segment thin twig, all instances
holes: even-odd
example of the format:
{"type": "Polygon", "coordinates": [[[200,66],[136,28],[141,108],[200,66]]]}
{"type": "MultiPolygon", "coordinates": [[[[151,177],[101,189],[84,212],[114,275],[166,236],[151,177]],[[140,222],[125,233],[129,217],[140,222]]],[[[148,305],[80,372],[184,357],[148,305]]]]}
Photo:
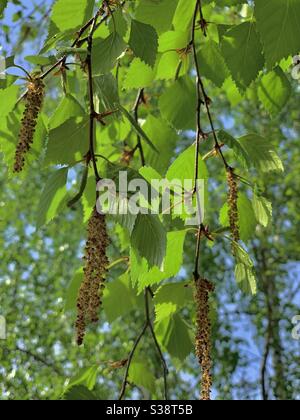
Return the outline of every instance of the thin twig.
{"type": "MultiPolygon", "coordinates": [[[[150,287],[145,289],[145,303],[146,317],[148,324],[155,346],[157,350],[162,363],[163,368],[164,380],[164,394],[165,400],[168,400],[168,392],[167,377],[169,372],[166,361],[164,357],[156,336],[152,323],[150,315],[150,310],[149,306],[148,293],[153,299],[154,295],[150,287]]],[[[138,123],[139,115],[139,109],[140,105],[144,102],[144,89],[140,89],[138,93],[134,107],[134,114],[136,122],[138,123]]],[[[141,159],[142,166],[146,166],[146,161],[143,146],[141,140],[141,138],[138,134],[137,139],[137,146],[139,150],[141,159]]]]}
{"type": "Polygon", "coordinates": [[[152,292],[150,288],[146,288],[144,292],[145,300],[145,311],[146,321],[140,333],[137,338],[129,355],[127,363],[119,399],[120,401],[124,398],[128,384],[128,379],[132,362],[136,351],[141,340],[147,331],[149,329],[157,351],[163,366],[164,374],[164,399],[167,400],[169,399],[168,395],[168,391],[167,378],[169,372],[168,369],[167,364],[160,346],[157,339],[152,323],[150,312],[150,307],[149,303],[148,294],[152,297],[153,296],[152,292]]]}
{"type": "Polygon", "coordinates": [[[55,365],[50,362],[49,362],[46,360],[41,356],[31,352],[31,351],[24,349],[18,346],[16,347],[16,351],[20,352],[30,357],[31,358],[47,367],[52,369],[56,374],[61,375],[62,373],[55,365]]]}
{"type": "MultiPolygon", "coordinates": [[[[77,35],[75,39],[71,45],[71,48],[75,48],[81,37],[84,32],[93,24],[95,17],[95,16],[89,20],[77,33],[77,35]]],[[[64,64],[67,58],[68,54],[65,54],[64,56],[55,63],[45,72],[39,77],[42,79],[44,79],[55,70],[59,66],[64,64]]],[[[98,12],[99,12],[98,10],[97,14],[98,16],[98,12]]]]}
{"type": "MultiPolygon", "coordinates": [[[[200,12],[201,20],[204,21],[201,2],[200,0],[197,0],[193,21],[192,36],[190,44],[193,50],[193,55],[197,77],[197,83],[198,105],[199,108],[199,96],[202,92],[203,99],[200,106],[204,103],[206,109],[214,140],[215,144],[215,148],[218,153],[221,157],[224,164],[226,170],[228,170],[230,167],[227,162],[223,153],[221,145],[219,142],[213,120],[212,114],[210,110],[210,99],[206,92],[203,81],[201,76],[199,60],[198,60],[196,44],[195,39],[195,35],[197,23],[197,18],[198,12],[200,12]]],[[[200,138],[203,136],[203,132],[201,129],[200,133],[198,132],[197,143],[200,142],[200,138]]],[[[199,116],[198,118],[198,124],[199,122],[199,116]]]]}
{"type": "MultiPolygon", "coordinates": [[[[139,344],[145,333],[149,328],[154,344],[159,356],[163,367],[164,387],[164,399],[168,401],[168,390],[167,377],[169,373],[168,367],[165,359],[154,330],[151,318],[149,301],[148,296],[152,298],[154,297],[154,294],[150,287],[144,289],[145,303],[145,312],[146,322],[141,332],[137,338],[135,342],[132,350],[129,355],[125,374],[120,395],[119,400],[123,399],[125,395],[128,383],[128,379],[130,368],[134,355],[139,344]]],[[[143,100],[144,93],[144,89],[140,89],[137,96],[133,109],[135,120],[138,124],[139,114],[139,107],[143,100]]],[[[140,136],[138,134],[137,139],[137,144],[134,151],[139,150],[141,159],[142,166],[146,166],[146,162],[140,136]]]]}
{"type": "MultiPolygon", "coordinates": [[[[143,101],[144,95],[144,89],[140,89],[137,96],[134,106],[133,110],[136,123],[137,122],[138,124],[139,114],[138,116],[140,106],[143,101]]],[[[134,152],[137,150],[139,150],[141,159],[142,166],[145,166],[146,164],[145,156],[142,143],[141,140],[141,138],[138,134],[137,137],[137,144],[133,152],[134,152]]]]}
{"type": "Polygon", "coordinates": [[[270,324],[268,328],[266,340],[265,344],[265,348],[261,366],[261,380],[262,396],[264,401],[266,401],[269,399],[267,387],[266,385],[267,369],[268,360],[270,355],[271,347],[271,338],[272,340],[270,324]]]}
{"type": "Polygon", "coordinates": [[[145,292],[145,299],[146,315],[148,323],[148,326],[150,330],[154,343],[162,363],[164,375],[164,396],[165,400],[169,400],[168,392],[168,388],[167,377],[169,373],[168,367],[165,359],[154,330],[151,319],[150,314],[149,302],[148,297],[148,293],[153,298],[153,294],[151,288],[147,288],[145,292]]]}
{"type": "MultiPolygon", "coordinates": [[[[196,115],[197,125],[196,140],[194,180],[195,183],[194,188],[194,193],[197,193],[197,182],[199,178],[199,163],[200,143],[202,138],[204,138],[204,133],[201,126],[201,107],[203,103],[201,92],[203,93],[202,82],[200,72],[200,68],[198,59],[197,54],[195,38],[197,19],[198,12],[200,7],[197,1],[194,13],[193,20],[191,42],[193,53],[194,60],[196,71],[196,82],[197,98],[196,115]]],[[[202,226],[200,221],[197,235],[196,252],[195,254],[194,279],[196,281],[200,278],[199,267],[201,240],[202,226]]],[[[198,195],[197,200],[198,202],[198,195]]]]}
{"type": "Polygon", "coordinates": [[[22,70],[25,73],[29,80],[32,80],[32,77],[28,71],[20,65],[14,64],[12,67],[22,70]]]}
{"type": "Polygon", "coordinates": [[[95,156],[95,147],[94,143],[95,139],[95,116],[96,116],[94,100],[93,75],[92,68],[92,58],[93,40],[93,36],[96,26],[99,15],[99,10],[93,20],[88,40],[88,45],[87,52],[88,50],[87,60],[88,76],[89,92],[90,114],[90,119],[89,142],[90,147],[89,150],[89,156],[92,162],[96,181],[97,184],[101,178],[98,171],[97,164],[97,160],[95,156]]]}
{"type": "MultiPolygon", "coordinates": [[[[75,39],[71,45],[71,48],[74,48],[78,46],[80,47],[84,43],[89,41],[89,35],[86,37],[82,39],[81,38],[85,31],[93,25],[95,21],[95,18],[100,16],[104,13],[103,8],[103,6],[101,6],[96,13],[96,15],[92,18],[84,25],[80,28],[75,39]]],[[[55,70],[59,66],[64,64],[67,58],[68,54],[66,54],[60,59],[45,72],[41,75],[41,79],[44,79],[55,70]]],[[[102,17],[102,19],[97,24],[97,21],[93,31],[94,32],[110,17],[109,13],[102,17]]],[[[125,3],[125,0],[121,5],[122,7],[125,3]]],[[[113,10],[112,13],[114,12],[113,10]]]]}
{"type": "Polygon", "coordinates": [[[142,330],[137,338],[129,355],[123,382],[119,398],[120,402],[124,397],[126,392],[128,381],[129,373],[132,361],[139,344],[141,340],[145,334],[148,327],[148,323],[147,321],[144,325],[142,330]]]}

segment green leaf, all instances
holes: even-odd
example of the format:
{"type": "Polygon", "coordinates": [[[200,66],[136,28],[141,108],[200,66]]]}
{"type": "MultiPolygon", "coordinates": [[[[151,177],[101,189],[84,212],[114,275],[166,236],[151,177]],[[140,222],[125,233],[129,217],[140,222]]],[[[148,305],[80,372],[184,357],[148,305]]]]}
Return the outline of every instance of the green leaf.
{"type": "Polygon", "coordinates": [[[204,43],[198,53],[198,58],[200,65],[201,70],[201,74],[213,82],[217,86],[221,88],[226,78],[229,76],[229,71],[220,50],[219,45],[215,41],[209,40],[208,42],[204,43]]]}
{"type": "Polygon", "coordinates": [[[183,249],[187,231],[183,230],[181,231],[172,231],[167,234],[167,249],[165,261],[164,266],[164,271],[167,273],[168,277],[172,277],[176,276],[179,272],[182,266],[183,262],[183,249]]]}
{"type": "Polygon", "coordinates": [[[283,172],[284,170],[283,164],[278,155],[273,149],[267,140],[255,134],[250,134],[237,139],[243,148],[246,152],[253,166],[263,173],[273,171],[283,172]]]}
{"type": "Polygon", "coordinates": [[[110,32],[116,31],[118,33],[123,37],[126,35],[128,27],[128,23],[123,12],[122,8],[119,8],[113,12],[115,13],[113,14],[114,18],[110,20],[109,25],[110,32]]]}
{"type": "Polygon", "coordinates": [[[92,59],[93,63],[93,75],[99,75],[109,73],[115,66],[118,58],[119,58],[126,48],[126,44],[121,36],[116,32],[112,32],[106,39],[102,40],[101,39],[94,42],[93,55],[92,59]]]}
{"type": "Polygon", "coordinates": [[[83,223],[87,223],[93,211],[95,204],[96,190],[94,173],[88,177],[87,184],[85,190],[81,199],[83,210],[83,223]]]}
{"type": "Polygon", "coordinates": [[[42,55],[53,49],[59,43],[63,43],[68,45],[70,44],[70,40],[73,39],[74,35],[74,30],[70,29],[66,31],[60,32],[56,25],[52,22],[50,22],[48,34],[48,36],[43,47],[40,51],[39,53],[42,55]]]}
{"type": "Polygon", "coordinates": [[[153,168],[149,166],[143,166],[139,171],[140,175],[150,184],[152,180],[161,180],[162,178],[162,176],[153,168]]]}
{"type": "Polygon", "coordinates": [[[132,233],[131,240],[132,245],[138,252],[140,256],[146,259],[150,267],[155,266],[161,267],[166,253],[167,237],[166,232],[158,216],[154,215],[144,215],[140,214],[137,218],[135,226],[132,233]]]}
{"type": "MultiPolygon", "coordinates": [[[[98,100],[98,109],[99,113],[109,111],[114,111],[118,109],[120,100],[119,97],[117,82],[115,78],[112,74],[104,74],[106,75],[97,76],[93,78],[95,89],[95,94],[98,100]]],[[[116,113],[113,115],[115,116],[118,114],[116,113]]],[[[108,121],[108,119],[105,120],[108,121]]]]}
{"type": "MultiPolygon", "coordinates": [[[[244,4],[246,3],[246,0],[218,0],[218,6],[229,6],[227,7],[234,6],[244,4]]],[[[212,1],[210,0],[204,0],[204,5],[205,3],[209,3],[212,1]]]]}
{"type": "Polygon", "coordinates": [[[87,368],[82,368],[78,374],[69,380],[68,387],[68,389],[72,389],[74,386],[78,385],[82,385],[86,386],[89,391],[93,390],[96,384],[97,375],[98,373],[99,367],[98,365],[94,365],[87,368]]]}
{"type": "Polygon", "coordinates": [[[277,114],[282,111],[286,104],[290,96],[291,92],[291,86],[289,81],[284,73],[280,67],[276,67],[274,70],[263,76],[260,82],[258,89],[258,96],[263,105],[267,111],[271,114],[277,114]]]}
{"type": "Polygon", "coordinates": [[[103,307],[105,311],[109,323],[111,323],[120,317],[123,317],[133,311],[143,306],[144,301],[142,296],[138,297],[136,292],[132,286],[130,280],[129,275],[130,274],[126,273],[112,282],[108,283],[106,288],[104,292],[103,303],[103,307]]]}
{"type": "Polygon", "coordinates": [[[250,256],[246,250],[238,243],[233,241],[232,244],[234,252],[237,262],[242,264],[249,268],[253,268],[254,266],[253,262],[250,256]]]}
{"type": "Polygon", "coordinates": [[[189,283],[185,282],[181,282],[177,283],[173,283],[164,285],[159,288],[155,294],[154,302],[155,306],[156,318],[156,322],[160,322],[164,318],[172,316],[180,309],[185,306],[193,300],[193,291],[189,283]]]}
{"type": "Polygon", "coordinates": [[[187,46],[189,42],[189,31],[183,32],[185,31],[169,31],[162,34],[159,39],[159,52],[166,52],[172,50],[182,49],[186,47],[188,47],[187,46]]]}
{"type": "Polygon", "coordinates": [[[72,388],[66,391],[67,392],[63,395],[63,399],[66,400],[71,401],[86,400],[88,401],[97,400],[96,396],[90,391],[85,387],[81,385],[77,386],[75,386],[72,388]]]}
{"type": "MultiPolygon", "coordinates": [[[[195,151],[195,146],[193,145],[188,148],[179,154],[167,171],[166,178],[171,181],[172,180],[177,179],[181,181],[188,179],[194,180],[195,175],[194,173],[195,151]]],[[[199,162],[199,179],[204,179],[204,180],[208,179],[208,173],[207,168],[205,162],[200,159],[199,162]]]]}
{"type": "Polygon", "coordinates": [[[132,20],[130,37],[129,41],[129,45],[133,51],[136,57],[138,57],[147,64],[153,67],[155,63],[158,49],[158,36],[155,29],[151,26],[140,22],[135,20],[132,20]]]}
{"type": "Polygon", "coordinates": [[[0,92],[0,118],[2,118],[8,116],[14,109],[18,98],[19,92],[19,87],[14,85],[11,86],[5,89],[1,89],[0,92]]]}
{"type": "Polygon", "coordinates": [[[66,294],[65,308],[64,309],[65,311],[69,311],[76,310],[77,300],[79,290],[84,278],[83,268],[81,266],[81,268],[77,270],[72,279],[68,287],[66,294]]]}
{"type": "Polygon", "coordinates": [[[240,103],[243,99],[243,97],[241,93],[238,89],[235,83],[230,76],[225,81],[222,87],[232,107],[234,107],[240,103]]]}
{"type": "Polygon", "coordinates": [[[124,85],[123,85],[125,89],[138,89],[147,87],[151,85],[155,77],[155,70],[143,62],[139,58],[135,58],[132,62],[128,70],[124,81],[124,85]]]}
{"type": "Polygon", "coordinates": [[[35,55],[25,56],[25,60],[33,64],[40,66],[49,66],[55,64],[57,60],[55,57],[56,56],[51,56],[35,55]]]}
{"type": "Polygon", "coordinates": [[[85,23],[92,16],[95,0],[57,0],[54,5],[52,10],[51,21],[55,24],[59,31],[64,31],[77,28],[85,23]]]}
{"type": "Polygon", "coordinates": [[[45,161],[46,164],[74,164],[75,162],[83,159],[89,149],[89,117],[80,118],[71,118],[56,128],[49,131],[49,138],[45,161]]]}
{"type": "Polygon", "coordinates": [[[234,27],[226,32],[222,39],[221,46],[222,54],[235,82],[240,89],[245,89],[257,78],[259,71],[263,68],[264,62],[264,58],[262,52],[262,48],[259,37],[256,32],[256,27],[254,23],[246,22],[234,27]]]}
{"type": "MultiPolygon", "coordinates": [[[[14,67],[15,63],[15,56],[11,56],[5,57],[0,56],[0,73],[1,73],[11,67],[14,67]]],[[[6,75],[5,78],[6,79],[9,77],[13,77],[9,75],[6,75]]],[[[0,76],[0,81],[3,82],[3,80],[0,76]]]]}
{"type": "Polygon", "coordinates": [[[173,17],[177,6],[178,0],[155,0],[157,1],[149,0],[141,0],[136,10],[135,18],[139,21],[152,26],[156,29],[159,34],[164,32],[168,30],[171,26],[173,17]]]}
{"type": "Polygon", "coordinates": [[[122,112],[124,116],[130,123],[135,132],[145,141],[150,148],[156,152],[158,152],[158,151],[152,142],[141,127],[140,126],[135,120],[131,114],[122,106],[120,104],[120,109],[122,112]]]}
{"type": "Polygon", "coordinates": [[[148,366],[143,362],[135,362],[135,361],[131,364],[129,372],[129,379],[128,377],[129,382],[139,386],[148,390],[153,393],[156,391],[155,378],[152,372],[150,371],[148,366]]]}
{"type": "Polygon", "coordinates": [[[169,353],[173,357],[180,360],[180,361],[184,361],[188,355],[192,352],[194,347],[193,342],[191,336],[191,332],[188,326],[178,314],[175,314],[173,317],[165,318],[156,324],[155,329],[158,339],[161,344],[169,353]]]}
{"type": "Polygon", "coordinates": [[[197,0],[188,0],[190,1],[183,0],[179,0],[177,8],[174,16],[173,23],[175,30],[180,30],[184,31],[188,29],[191,29],[192,21],[195,9],[196,3],[197,0]]]}
{"type": "Polygon", "coordinates": [[[144,149],[145,159],[148,165],[159,172],[163,173],[170,163],[171,158],[173,155],[174,149],[179,140],[179,138],[175,130],[168,126],[166,122],[161,119],[157,118],[152,115],[149,115],[144,125],[143,124],[143,129],[148,138],[153,139],[152,142],[155,148],[158,152],[153,151],[153,149],[146,145],[144,149]]]}
{"type": "Polygon", "coordinates": [[[195,128],[196,91],[193,83],[190,77],[185,77],[178,80],[168,88],[165,91],[159,99],[159,107],[163,117],[173,125],[177,129],[186,130],[195,128]]]}
{"type": "MultiPolygon", "coordinates": [[[[158,62],[156,75],[156,79],[159,80],[175,80],[175,76],[177,75],[178,67],[181,61],[179,54],[175,51],[170,51],[161,55],[161,56],[158,62]]],[[[182,65],[180,70],[179,77],[183,77],[186,73],[186,69],[182,65]]]]}
{"type": "Polygon", "coordinates": [[[257,283],[254,269],[254,265],[248,253],[237,243],[233,242],[232,244],[236,261],[235,276],[237,283],[243,292],[249,294],[255,295],[257,292],[257,283]]]}
{"type": "Polygon", "coordinates": [[[250,269],[244,265],[240,263],[238,263],[235,268],[235,277],[238,284],[241,289],[244,293],[255,295],[257,292],[257,287],[256,278],[253,269],[250,269]]]}
{"type": "Polygon", "coordinates": [[[238,160],[242,163],[244,167],[250,167],[251,165],[251,161],[250,163],[249,157],[246,151],[238,141],[232,136],[223,130],[218,131],[218,138],[220,142],[225,144],[228,147],[233,150],[234,153],[238,160]]]}
{"type": "Polygon", "coordinates": [[[67,193],[66,184],[67,182],[68,168],[63,168],[54,172],[49,179],[46,184],[43,190],[40,201],[38,209],[37,218],[37,227],[39,228],[48,223],[56,216],[67,193]]]}
{"type": "Polygon", "coordinates": [[[57,128],[64,123],[70,118],[79,116],[84,117],[85,115],[85,111],[76,99],[72,95],[68,94],[62,99],[54,113],[49,120],[49,129],[51,130],[57,128]]]}
{"type": "Polygon", "coordinates": [[[271,68],[283,58],[293,55],[298,54],[300,50],[300,27],[298,18],[300,15],[300,4],[299,0],[255,0],[255,15],[257,22],[258,29],[260,33],[261,40],[263,44],[268,67],[271,68]]]}
{"type": "Polygon", "coordinates": [[[8,0],[0,0],[0,17],[4,16],[3,15],[3,13],[8,3],[8,0]]]}
{"type": "Polygon", "coordinates": [[[272,203],[265,198],[256,194],[254,194],[252,203],[255,216],[257,220],[262,226],[267,227],[269,224],[272,218],[272,203]]]}
{"type": "MultiPolygon", "coordinates": [[[[167,171],[166,177],[175,187],[177,184],[176,195],[173,200],[174,210],[173,216],[178,217],[178,213],[177,212],[182,210],[182,214],[179,216],[185,221],[191,219],[191,214],[188,215],[186,203],[184,203],[178,193],[179,187],[182,186],[182,192],[187,192],[187,188],[191,194],[194,187],[195,175],[195,145],[192,145],[178,156],[167,171]]],[[[205,221],[205,209],[208,204],[208,170],[204,161],[199,155],[199,175],[198,180],[204,182],[203,188],[200,192],[200,204],[202,212],[202,221],[205,221]]],[[[196,197],[194,197],[193,206],[196,207],[196,197]]]]}
{"type": "Polygon", "coordinates": [[[163,266],[163,270],[161,270],[157,267],[149,268],[146,260],[138,257],[132,251],[131,256],[131,279],[133,284],[137,284],[139,293],[141,293],[144,289],[144,288],[158,283],[165,279],[175,277],[179,272],[183,263],[183,250],[186,234],[186,230],[178,231],[168,232],[167,237],[167,247],[166,254],[163,266]]]}

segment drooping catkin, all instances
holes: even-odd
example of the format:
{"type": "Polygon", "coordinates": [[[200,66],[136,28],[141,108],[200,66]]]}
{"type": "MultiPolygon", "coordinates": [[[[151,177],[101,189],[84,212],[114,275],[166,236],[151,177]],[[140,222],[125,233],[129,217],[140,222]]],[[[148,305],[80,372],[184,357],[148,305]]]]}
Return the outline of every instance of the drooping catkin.
{"type": "Polygon", "coordinates": [[[228,198],[229,218],[230,227],[231,231],[232,239],[237,242],[240,240],[239,222],[238,207],[238,185],[236,176],[233,169],[229,168],[227,172],[227,180],[229,188],[228,198]]]}
{"type": "Polygon", "coordinates": [[[43,80],[39,78],[35,78],[30,81],[27,86],[26,103],[21,124],[21,128],[19,134],[19,138],[15,153],[14,172],[18,173],[22,171],[25,163],[25,157],[32,145],[36,127],[39,114],[41,110],[43,103],[44,98],[45,88],[43,80]]]}
{"type": "Polygon", "coordinates": [[[105,287],[105,276],[108,264],[108,259],[106,255],[106,249],[109,244],[109,240],[106,228],[105,216],[98,213],[95,207],[88,224],[87,233],[88,236],[85,251],[85,257],[84,280],[79,291],[77,303],[77,319],[76,323],[77,337],[77,345],[82,345],[84,340],[86,327],[89,322],[96,323],[99,319],[98,315],[99,309],[102,303],[103,291],[105,287]]]}
{"type": "Polygon", "coordinates": [[[210,308],[209,305],[209,295],[214,291],[214,287],[212,283],[205,279],[198,279],[196,283],[195,302],[196,300],[196,322],[197,326],[195,344],[197,357],[202,370],[201,389],[201,400],[210,400],[212,384],[212,375],[211,370],[212,370],[211,347],[211,325],[209,313],[210,308]]]}

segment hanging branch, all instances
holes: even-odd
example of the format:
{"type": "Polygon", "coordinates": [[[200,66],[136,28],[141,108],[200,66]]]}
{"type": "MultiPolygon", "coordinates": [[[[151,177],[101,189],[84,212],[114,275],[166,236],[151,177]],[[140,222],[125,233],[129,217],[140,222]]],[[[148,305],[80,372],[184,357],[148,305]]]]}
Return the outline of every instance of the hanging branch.
{"type": "Polygon", "coordinates": [[[128,360],[126,365],[126,369],[119,398],[120,402],[124,398],[128,384],[128,380],[130,369],[134,356],[139,344],[146,332],[148,327],[148,323],[146,322],[143,327],[135,342],[131,351],[129,355],[128,360]]]}
{"type": "MultiPolygon", "coordinates": [[[[215,144],[215,149],[221,157],[226,170],[228,170],[230,167],[222,151],[222,147],[218,139],[215,128],[211,111],[210,110],[211,101],[209,97],[206,92],[202,79],[200,70],[200,66],[197,54],[197,50],[195,40],[195,36],[197,24],[197,20],[198,12],[200,12],[201,19],[200,20],[200,26],[205,36],[206,34],[207,23],[204,19],[202,9],[201,0],[197,0],[195,11],[193,18],[193,23],[192,38],[190,44],[192,46],[194,63],[197,76],[197,84],[198,106],[197,112],[203,103],[204,107],[205,106],[211,129],[215,144]],[[203,97],[203,101],[201,97],[201,93],[203,97]]],[[[197,145],[199,145],[201,138],[205,138],[205,135],[201,129],[201,125],[199,127],[200,117],[198,117],[198,122],[197,145]]]]}
{"type": "Polygon", "coordinates": [[[167,380],[168,370],[167,364],[165,360],[161,349],[159,344],[153,327],[150,313],[149,296],[153,296],[152,292],[150,288],[146,288],[144,292],[145,300],[145,311],[146,321],[139,335],[138,336],[128,357],[125,374],[124,377],[120,394],[119,399],[120,401],[124,398],[127,388],[130,369],[134,356],[139,345],[142,339],[146,333],[148,329],[150,330],[154,343],[159,355],[163,365],[164,373],[164,399],[167,400],[169,399],[168,394],[167,380]]]}
{"type": "MultiPolygon", "coordinates": [[[[200,144],[201,140],[205,138],[205,134],[201,126],[201,108],[204,103],[203,102],[201,92],[203,93],[203,84],[201,79],[200,70],[197,54],[195,38],[197,19],[199,8],[199,3],[197,2],[193,18],[192,35],[190,44],[192,47],[194,60],[196,71],[196,85],[197,95],[196,118],[197,122],[196,141],[195,159],[194,182],[194,194],[196,194],[198,190],[197,186],[197,182],[199,178],[199,164],[200,144]]],[[[194,273],[193,274],[196,282],[200,277],[199,268],[200,253],[201,241],[201,237],[203,228],[200,221],[197,235],[197,239],[195,261],[194,273]]],[[[197,200],[198,202],[198,195],[197,200]]]]}
{"type": "MultiPolygon", "coordinates": [[[[147,331],[149,329],[157,351],[163,367],[164,385],[164,399],[168,401],[168,390],[167,377],[169,372],[168,367],[154,330],[151,318],[149,300],[149,295],[152,299],[154,295],[150,287],[144,289],[145,303],[145,309],[146,321],[143,327],[141,332],[137,338],[131,351],[129,355],[125,373],[119,400],[122,400],[125,396],[131,364],[136,351],[141,340],[147,331]]],[[[136,123],[138,123],[139,115],[139,109],[140,105],[144,102],[144,89],[140,89],[137,96],[134,106],[133,110],[134,116],[136,123]]],[[[146,166],[146,162],[141,138],[138,134],[137,137],[137,145],[133,151],[133,155],[137,149],[139,150],[141,161],[142,166],[146,166]]]]}
{"type": "MultiPolygon", "coordinates": [[[[202,224],[200,219],[197,235],[194,272],[193,273],[195,285],[196,319],[197,327],[195,341],[196,355],[202,370],[201,387],[201,400],[210,400],[210,396],[212,384],[211,367],[212,367],[211,358],[211,326],[209,318],[209,295],[214,289],[213,285],[207,280],[202,278],[199,270],[201,245],[201,237],[205,236],[209,238],[209,230],[202,224]]],[[[193,18],[191,42],[189,43],[192,47],[196,73],[197,105],[196,109],[197,125],[196,140],[195,163],[195,179],[194,194],[197,194],[197,203],[199,202],[197,182],[199,178],[199,160],[200,144],[201,140],[205,138],[205,134],[201,126],[201,106],[205,105],[215,140],[215,145],[216,149],[220,150],[226,169],[229,167],[223,155],[217,138],[209,108],[209,99],[205,91],[200,72],[200,67],[197,55],[197,51],[195,39],[198,12],[200,12],[201,21],[204,20],[201,7],[201,2],[197,0],[193,18]],[[204,102],[202,99],[203,94],[204,102]]]]}
{"type": "MultiPolygon", "coordinates": [[[[99,319],[97,315],[102,304],[103,293],[105,286],[105,281],[108,262],[106,251],[109,244],[109,239],[107,231],[105,216],[99,213],[96,204],[89,220],[87,231],[87,238],[85,250],[85,258],[84,279],[79,290],[77,301],[77,318],[76,323],[77,343],[80,347],[83,343],[86,332],[86,327],[88,322],[96,323],[99,319]]],[[[95,121],[99,117],[95,110],[94,95],[92,54],[93,54],[93,36],[96,29],[97,21],[102,12],[100,8],[92,20],[87,43],[87,56],[86,61],[88,80],[89,104],[90,111],[89,138],[89,150],[86,156],[86,161],[87,169],[90,162],[92,162],[95,178],[96,186],[101,179],[97,167],[97,161],[95,153],[95,121]]],[[[98,193],[96,192],[95,202],[98,198],[98,193]]],[[[85,175],[87,178],[87,171],[85,175]]]]}
{"type": "MultiPolygon", "coordinates": [[[[191,41],[195,66],[197,77],[197,86],[198,104],[197,111],[198,115],[197,120],[197,145],[195,171],[195,179],[198,180],[199,147],[201,138],[203,138],[203,132],[201,128],[199,113],[203,103],[205,107],[207,114],[215,144],[214,148],[218,156],[220,156],[223,162],[227,175],[229,190],[228,198],[229,206],[228,216],[231,221],[231,230],[234,240],[239,241],[239,228],[238,224],[239,220],[238,211],[238,187],[237,180],[239,177],[228,163],[222,151],[223,144],[219,142],[213,120],[212,114],[210,108],[211,100],[207,94],[201,75],[195,40],[195,35],[197,27],[197,19],[198,11],[200,14],[200,27],[204,35],[207,36],[207,27],[208,23],[205,19],[203,13],[201,0],[197,0],[193,20],[192,40],[191,41]],[[203,97],[203,102],[201,98],[201,93],[203,97]]],[[[200,240],[198,241],[196,259],[199,260],[200,244],[200,240]]],[[[201,236],[201,229],[199,229],[199,236],[201,236]]],[[[198,274],[197,267],[194,273],[198,274]]]]}
{"type": "Polygon", "coordinates": [[[165,359],[154,330],[151,319],[150,314],[150,310],[148,296],[149,294],[152,299],[153,297],[153,293],[149,286],[145,291],[145,299],[146,315],[148,326],[150,330],[154,343],[161,361],[163,367],[164,381],[164,399],[168,401],[168,388],[167,377],[169,373],[168,367],[165,359]]]}

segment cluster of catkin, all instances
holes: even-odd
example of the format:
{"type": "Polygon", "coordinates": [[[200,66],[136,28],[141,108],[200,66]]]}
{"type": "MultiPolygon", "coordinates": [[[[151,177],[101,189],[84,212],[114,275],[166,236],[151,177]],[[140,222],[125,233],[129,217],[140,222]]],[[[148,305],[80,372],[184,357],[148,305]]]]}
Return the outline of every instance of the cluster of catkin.
{"type": "Polygon", "coordinates": [[[28,84],[27,89],[25,110],[23,116],[21,123],[21,127],[19,135],[19,140],[16,149],[14,167],[14,172],[18,173],[22,171],[25,163],[25,157],[27,153],[30,149],[32,144],[35,131],[39,114],[41,110],[43,103],[45,90],[44,89],[45,87],[42,79],[37,78],[31,80],[28,84]]]}
{"type": "Polygon", "coordinates": [[[196,303],[196,323],[197,327],[195,344],[196,348],[196,355],[202,370],[201,391],[201,400],[210,400],[212,384],[212,375],[211,371],[212,367],[211,348],[211,329],[209,299],[209,295],[214,291],[214,287],[212,283],[205,279],[198,279],[196,283],[195,299],[196,303]]]}
{"type": "Polygon", "coordinates": [[[238,185],[236,176],[233,169],[229,168],[227,171],[227,180],[229,188],[228,198],[229,218],[232,239],[237,242],[240,240],[239,222],[238,207],[238,185]]]}
{"type": "Polygon", "coordinates": [[[102,303],[103,292],[105,287],[105,279],[108,263],[108,259],[106,255],[106,251],[109,244],[109,238],[107,233],[105,217],[99,213],[95,207],[89,221],[87,231],[88,236],[85,251],[85,257],[84,280],[79,291],[77,306],[77,319],[76,323],[77,337],[77,343],[79,346],[83,344],[87,324],[90,322],[95,323],[99,320],[98,315],[100,307],[102,303]]]}

